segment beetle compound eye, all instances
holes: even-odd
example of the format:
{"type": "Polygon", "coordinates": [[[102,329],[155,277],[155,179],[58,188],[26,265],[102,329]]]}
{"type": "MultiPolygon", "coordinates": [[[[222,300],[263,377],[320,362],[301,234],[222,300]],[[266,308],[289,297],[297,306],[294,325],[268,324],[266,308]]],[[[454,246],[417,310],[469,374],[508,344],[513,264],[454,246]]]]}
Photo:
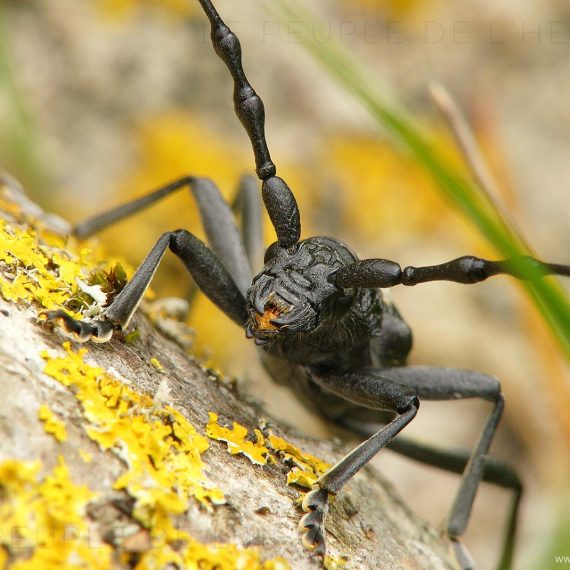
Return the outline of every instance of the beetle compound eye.
{"type": "Polygon", "coordinates": [[[264,256],[264,264],[268,263],[276,254],[278,247],[278,242],[273,242],[267,249],[264,256]]]}

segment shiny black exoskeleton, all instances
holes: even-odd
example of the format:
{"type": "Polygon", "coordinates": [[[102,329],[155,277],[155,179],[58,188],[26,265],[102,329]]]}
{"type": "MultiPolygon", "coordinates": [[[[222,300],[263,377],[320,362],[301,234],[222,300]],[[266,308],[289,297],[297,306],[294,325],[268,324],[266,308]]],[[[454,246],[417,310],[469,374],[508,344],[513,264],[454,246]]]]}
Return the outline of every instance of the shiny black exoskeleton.
{"type": "Polygon", "coordinates": [[[280,248],[276,242],[267,251],[264,268],[254,279],[246,297],[249,316],[245,334],[262,347],[267,357],[279,358],[302,365],[324,365],[356,369],[374,365],[379,366],[403,364],[411,348],[411,331],[392,305],[384,303],[382,292],[378,289],[343,288],[335,284],[335,275],[339,270],[356,262],[358,258],[345,244],[331,237],[312,237],[287,248],[280,248]]]}
{"type": "Polygon", "coordinates": [[[425,463],[463,475],[445,527],[462,569],[473,568],[472,560],[458,539],[465,531],[479,483],[483,479],[514,491],[500,567],[508,569],[512,561],[517,512],[522,490],[518,477],[509,466],[486,456],[505,405],[497,379],[478,372],[406,364],[412,341],[411,330],[380,290],[398,285],[409,286],[436,280],[472,284],[502,273],[526,279],[525,268],[532,264],[535,273],[570,275],[570,266],[543,263],[532,258],[492,261],[466,256],[435,266],[401,268],[399,264],[385,259],[359,260],[349,248],[332,237],[313,237],[301,241],[300,216],[294,195],[283,179],[278,177],[265,140],[263,104],[242,70],[240,41],[222,20],[210,0],[198,0],[210,22],[213,47],[233,76],[235,110],[251,140],[264,203],[277,235],[277,241],[267,249],[263,270],[252,280],[252,270],[261,247],[261,209],[258,189],[250,177],[242,181],[234,207],[241,217],[241,234],[237,227],[231,210],[212,181],[187,175],[149,194],[83,222],[73,229],[78,238],[87,236],[146,207],[181,188],[188,187],[197,203],[210,247],[184,229],[163,234],[128,284],[99,319],[78,321],[61,311],[48,312],[47,319],[59,321],[80,340],[109,341],[114,329],[127,327],[167,248],[178,256],[202,291],[259,346],[264,364],[274,380],[292,389],[301,401],[329,420],[368,438],[320,478],[303,503],[306,513],[300,521],[304,544],[318,554],[325,555],[325,525],[329,500],[384,446],[425,463]],[[420,400],[453,400],[476,397],[489,401],[492,408],[479,440],[472,452],[440,450],[396,436],[417,415],[420,400]]]}

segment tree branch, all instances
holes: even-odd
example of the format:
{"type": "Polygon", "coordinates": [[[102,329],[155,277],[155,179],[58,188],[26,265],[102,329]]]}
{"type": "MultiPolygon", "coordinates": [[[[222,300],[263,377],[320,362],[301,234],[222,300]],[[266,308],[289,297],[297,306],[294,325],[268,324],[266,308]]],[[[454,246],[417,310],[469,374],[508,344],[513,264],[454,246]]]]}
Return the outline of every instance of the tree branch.
{"type": "MultiPolygon", "coordinates": [[[[218,563],[220,569],[235,568],[239,559],[245,568],[320,568],[320,562],[303,549],[298,531],[300,486],[287,485],[287,475],[295,465],[296,474],[288,477],[301,483],[318,475],[319,462],[309,452],[333,464],[348,450],[343,446],[299,436],[270,418],[231,383],[203,368],[181,348],[157,332],[144,315],[136,315],[133,326],[141,333],[131,344],[117,338],[104,345],[89,345],[85,355],[77,343],[63,349],[61,332],[53,331],[38,321],[39,303],[27,300],[11,301],[0,297],[0,468],[0,562],[26,559],[32,565],[51,557],[59,560],[62,569],[73,560],[80,560],[90,568],[114,568],[188,567],[200,560],[218,563]],[[235,439],[234,447],[247,453],[229,454],[226,443],[205,437],[207,424],[209,433],[218,439],[235,439]],[[249,430],[245,439],[231,422],[236,421],[249,430]],[[204,546],[211,543],[221,544],[215,549],[204,546]]],[[[327,532],[332,558],[327,562],[332,569],[345,556],[348,568],[453,568],[447,545],[434,530],[415,517],[384,480],[370,468],[359,474],[333,504],[327,532]]],[[[63,257],[76,264],[77,254],[70,243],[61,250],[33,237],[28,242],[22,238],[18,255],[12,242],[4,251],[0,274],[4,298],[16,290],[15,279],[29,279],[28,290],[48,271],[62,272],[63,257]],[[52,259],[41,271],[23,253],[25,244],[52,259]]],[[[25,207],[8,219],[4,235],[35,235],[24,223],[25,207]]]]}

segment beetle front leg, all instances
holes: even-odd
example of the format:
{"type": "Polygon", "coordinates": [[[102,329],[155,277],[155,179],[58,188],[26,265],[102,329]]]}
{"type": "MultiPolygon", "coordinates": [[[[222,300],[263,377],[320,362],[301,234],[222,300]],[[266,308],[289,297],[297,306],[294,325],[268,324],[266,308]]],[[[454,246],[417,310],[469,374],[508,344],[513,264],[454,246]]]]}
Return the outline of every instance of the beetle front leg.
{"type": "Polygon", "coordinates": [[[137,270],[133,278],[104,312],[100,318],[90,321],[73,319],[62,310],[44,312],[47,321],[62,323],[64,329],[73,334],[81,343],[90,340],[97,342],[105,342],[110,340],[114,329],[126,329],[154,275],[167,248],[179,257],[199,287],[211,301],[239,326],[243,325],[247,319],[245,299],[229,273],[210,249],[200,240],[185,229],[163,234],[137,270]]]}

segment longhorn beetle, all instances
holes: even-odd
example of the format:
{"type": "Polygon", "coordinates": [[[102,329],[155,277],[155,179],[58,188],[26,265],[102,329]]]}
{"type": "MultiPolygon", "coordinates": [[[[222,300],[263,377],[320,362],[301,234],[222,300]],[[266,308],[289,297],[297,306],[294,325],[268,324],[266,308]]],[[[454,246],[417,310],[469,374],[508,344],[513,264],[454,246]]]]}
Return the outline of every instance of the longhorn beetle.
{"type": "Polygon", "coordinates": [[[486,481],[511,489],[514,494],[502,554],[501,567],[511,566],[517,514],[522,488],[516,473],[506,464],[486,456],[505,405],[498,380],[480,372],[425,366],[406,366],[406,360],[411,347],[411,331],[393,304],[384,299],[380,289],[398,285],[411,286],[430,281],[451,281],[470,285],[502,273],[524,279],[524,264],[536,266],[544,274],[570,275],[570,266],[545,263],[532,259],[491,261],[467,255],[439,265],[401,268],[398,263],[384,259],[360,259],[336,238],[320,236],[301,239],[300,217],[294,194],[283,179],[278,177],[264,135],[264,104],[247,79],[242,67],[240,42],[235,34],[226,26],[210,0],[198,0],[211,24],[211,39],[215,51],[226,64],[234,80],[234,108],[251,141],[264,203],[278,238],[266,251],[263,270],[252,279],[251,262],[259,244],[260,208],[257,186],[245,178],[239,189],[237,203],[242,222],[241,236],[230,208],[212,181],[188,175],[133,201],[82,222],[74,228],[74,235],[84,238],[148,206],[180,189],[188,186],[197,203],[210,247],[186,230],[167,231],[158,240],[129,283],[97,320],[75,320],[63,311],[48,311],[47,320],[57,322],[82,341],[107,342],[115,329],[126,328],[167,249],[179,257],[200,289],[258,345],[263,363],[275,381],[289,386],[297,396],[327,419],[368,438],[320,478],[302,502],[305,513],[300,522],[304,544],[318,555],[326,554],[325,525],[330,497],[339,493],[348,481],[384,447],[463,476],[445,527],[462,569],[473,568],[473,562],[459,540],[466,528],[479,482],[486,481]],[[476,398],[489,401],[492,408],[475,448],[469,453],[441,451],[395,436],[415,418],[421,400],[446,400],[476,398]]]}

